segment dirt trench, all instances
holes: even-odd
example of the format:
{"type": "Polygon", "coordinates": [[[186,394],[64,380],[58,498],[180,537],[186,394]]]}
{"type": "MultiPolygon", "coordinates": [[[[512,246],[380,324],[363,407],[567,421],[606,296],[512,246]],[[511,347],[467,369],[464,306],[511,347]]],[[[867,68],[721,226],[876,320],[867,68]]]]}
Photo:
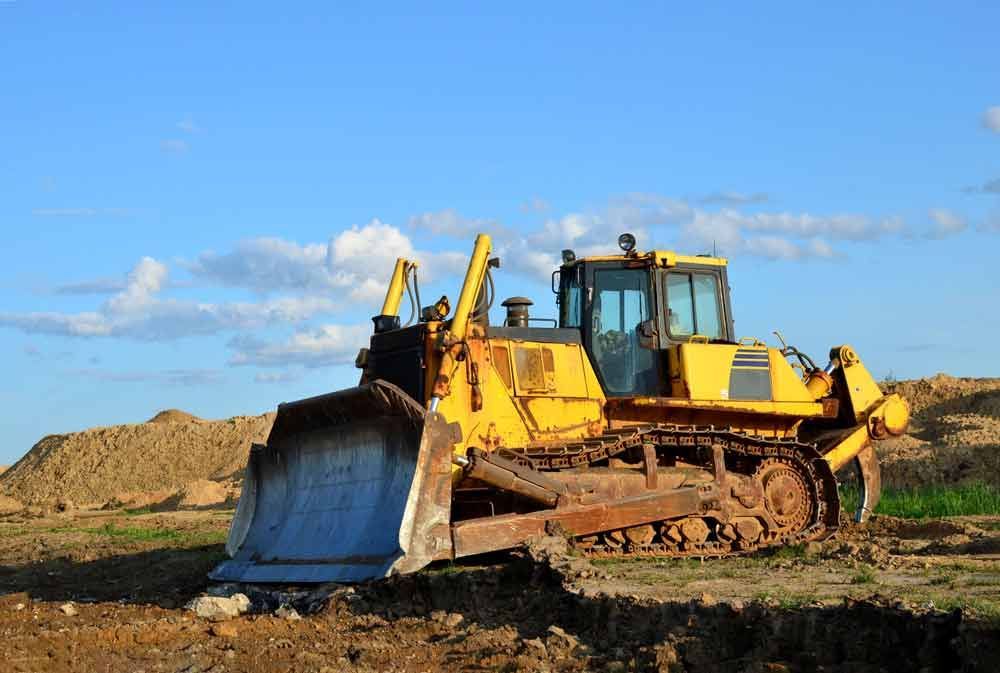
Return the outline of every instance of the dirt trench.
{"type": "MultiPolygon", "coordinates": [[[[517,670],[555,670],[704,671],[909,671],[992,670],[1000,645],[997,631],[963,622],[961,612],[916,611],[893,606],[890,600],[845,601],[840,606],[819,606],[790,609],[758,603],[718,603],[713,600],[662,601],[626,596],[576,593],[560,574],[542,565],[517,562],[502,568],[453,574],[426,574],[403,577],[371,585],[332,601],[326,612],[354,617],[371,614],[401,625],[436,615],[461,615],[463,622],[493,634],[496,650],[517,670]]],[[[359,661],[376,666],[387,661],[374,650],[360,649],[359,661]]],[[[477,650],[480,664],[489,663],[490,646],[477,650]]]]}

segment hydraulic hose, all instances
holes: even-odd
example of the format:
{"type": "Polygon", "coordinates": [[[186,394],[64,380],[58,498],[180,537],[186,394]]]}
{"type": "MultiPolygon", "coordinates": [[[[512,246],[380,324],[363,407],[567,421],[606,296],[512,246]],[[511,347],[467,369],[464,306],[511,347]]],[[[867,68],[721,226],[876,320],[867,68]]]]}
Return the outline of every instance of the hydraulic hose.
{"type": "Polygon", "coordinates": [[[417,314],[417,305],[414,298],[414,293],[409,280],[409,269],[404,274],[404,284],[409,300],[411,311],[410,315],[403,327],[407,327],[412,324],[417,314]]]}
{"type": "Polygon", "coordinates": [[[416,308],[417,320],[420,321],[420,315],[422,310],[422,306],[419,289],[417,269],[416,263],[412,266],[413,286],[416,302],[416,308]]]}
{"type": "Polygon", "coordinates": [[[485,273],[485,278],[487,289],[487,302],[484,310],[476,313],[473,316],[473,320],[479,319],[491,309],[495,299],[495,287],[490,268],[487,266],[485,273]]]}

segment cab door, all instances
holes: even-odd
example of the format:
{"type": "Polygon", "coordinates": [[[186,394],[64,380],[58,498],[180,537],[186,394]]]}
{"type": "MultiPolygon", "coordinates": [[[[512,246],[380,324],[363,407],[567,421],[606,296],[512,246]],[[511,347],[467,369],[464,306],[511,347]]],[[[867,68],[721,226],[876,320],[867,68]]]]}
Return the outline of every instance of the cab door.
{"type": "Polygon", "coordinates": [[[588,264],[585,271],[587,292],[582,329],[585,347],[606,395],[610,397],[657,396],[663,393],[663,373],[662,360],[657,351],[641,346],[637,329],[640,324],[655,319],[656,292],[654,287],[652,269],[645,265],[632,267],[622,264],[588,264]]]}

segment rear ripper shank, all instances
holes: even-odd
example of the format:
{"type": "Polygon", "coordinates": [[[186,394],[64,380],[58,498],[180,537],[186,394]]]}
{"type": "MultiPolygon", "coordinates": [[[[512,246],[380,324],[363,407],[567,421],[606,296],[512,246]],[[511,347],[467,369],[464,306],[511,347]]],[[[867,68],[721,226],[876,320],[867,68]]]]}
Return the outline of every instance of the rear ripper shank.
{"type": "Polygon", "coordinates": [[[502,302],[508,313],[502,325],[491,325],[489,315],[495,296],[490,237],[480,234],[453,312],[449,298],[421,307],[414,261],[398,259],[368,348],[361,349],[357,362],[362,374],[358,387],[281,405],[267,443],[251,448],[243,492],[226,542],[229,557],[210,573],[214,580],[283,583],[357,581],[415,571],[431,562],[515,547],[536,536],[558,531],[588,555],[722,556],[828,537],[837,529],[840,507],[835,473],[853,466],[862,487],[855,518],[863,522],[879,501],[880,477],[874,441],[905,432],[910,408],[898,395],[884,395],[851,346],[835,346],[824,369],[782,339],[780,348],[734,334],[725,258],[636,251],[630,234],[618,238],[623,253],[577,259],[568,249],[553,279],[559,326],[532,326],[528,299],[515,297],[502,302]],[[399,311],[404,293],[411,297],[411,321],[401,326],[399,311]]]}

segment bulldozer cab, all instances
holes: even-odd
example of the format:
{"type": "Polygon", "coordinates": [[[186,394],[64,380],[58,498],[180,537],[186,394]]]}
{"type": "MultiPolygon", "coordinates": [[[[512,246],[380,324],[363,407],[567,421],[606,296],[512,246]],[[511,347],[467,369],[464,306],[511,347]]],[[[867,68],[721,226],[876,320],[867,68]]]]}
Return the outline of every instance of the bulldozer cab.
{"type": "Polygon", "coordinates": [[[565,262],[558,273],[559,327],[580,329],[583,344],[608,397],[668,396],[672,394],[671,359],[677,360],[677,347],[686,343],[734,343],[732,318],[726,272],[726,259],[711,257],[683,257],[671,253],[654,252],[638,256],[587,258],[565,262]]]}

